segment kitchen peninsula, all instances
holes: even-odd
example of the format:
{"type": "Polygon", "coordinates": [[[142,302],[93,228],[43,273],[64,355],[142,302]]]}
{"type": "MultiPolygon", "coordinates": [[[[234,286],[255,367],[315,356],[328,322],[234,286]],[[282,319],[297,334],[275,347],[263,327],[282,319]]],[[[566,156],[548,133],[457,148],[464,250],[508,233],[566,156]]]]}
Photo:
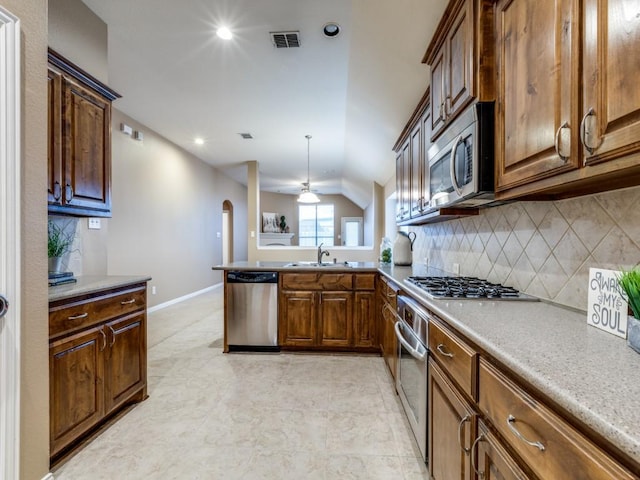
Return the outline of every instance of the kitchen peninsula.
{"type": "MultiPolygon", "coordinates": [[[[320,267],[291,266],[284,262],[238,262],[214,267],[218,270],[274,271],[280,274],[279,306],[285,301],[282,278],[294,273],[308,275],[343,275],[374,274],[376,287],[383,283],[381,279],[418,301],[432,314],[435,324],[470,351],[468,393],[456,393],[471,409],[470,424],[462,430],[471,432],[471,443],[462,444],[468,453],[454,453],[453,457],[460,461],[460,455],[468,459],[474,438],[483,438],[475,443],[486,458],[495,442],[505,445],[511,462],[533,478],[562,478],[549,477],[562,462],[567,462],[578,476],[564,478],[640,478],[640,381],[640,356],[627,346],[625,341],[587,325],[585,313],[544,302],[520,302],[484,300],[434,300],[404,280],[411,275],[438,274],[434,270],[418,265],[411,267],[379,266],[373,263],[320,267]],[[502,401],[511,414],[519,419],[517,426],[527,438],[533,437],[545,446],[543,451],[528,446],[511,433],[512,422],[502,416],[502,401]]],[[[380,348],[382,314],[376,302],[372,334],[375,348],[380,348]]],[[[449,372],[432,350],[430,357],[431,370],[449,372]]],[[[459,390],[457,377],[445,375],[453,390],[459,390]]],[[[437,463],[441,459],[432,451],[430,463],[437,463]]],[[[318,349],[317,344],[306,350],[318,349]]]]}

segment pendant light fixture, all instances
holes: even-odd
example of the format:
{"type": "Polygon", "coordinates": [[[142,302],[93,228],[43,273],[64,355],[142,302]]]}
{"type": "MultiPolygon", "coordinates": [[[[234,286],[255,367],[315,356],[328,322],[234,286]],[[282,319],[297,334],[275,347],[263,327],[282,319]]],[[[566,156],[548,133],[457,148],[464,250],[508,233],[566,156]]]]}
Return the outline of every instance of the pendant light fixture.
{"type": "Polygon", "coordinates": [[[300,203],[318,203],[321,201],[316,194],[311,191],[310,182],[310,139],[313,137],[310,135],[306,135],[307,143],[307,182],[303,184],[303,188],[297,200],[300,203]]]}

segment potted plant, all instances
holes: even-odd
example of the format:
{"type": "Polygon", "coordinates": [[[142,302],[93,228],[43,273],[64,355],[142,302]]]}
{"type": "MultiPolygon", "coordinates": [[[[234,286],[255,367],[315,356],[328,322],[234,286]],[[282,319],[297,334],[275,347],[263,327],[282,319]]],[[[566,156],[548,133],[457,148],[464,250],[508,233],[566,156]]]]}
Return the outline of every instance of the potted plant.
{"type": "Polygon", "coordinates": [[[74,239],[74,235],[73,232],[67,232],[64,227],[62,227],[49,219],[48,226],[48,251],[49,265],[48,269],[50,273],[57,273],[61,271],[61,266],[62,256],[68,252],[69,252],[74,239]]]}
{"type": "Polygon", "coordinates": [[[280,216],[279,226],[281,233],[285,233],[286,231],[287,226],[286,222],[286,218],[283,214],[282,216],[280,216]]]}
{"type": "Polygon", "coordinates": [[[628,271],[622,271],[618,278],[618,283],[626,295],[633,315],[628,317],[627,332],[627,341],[629,346],[640,353],[640,269],[636,268],[628,271]]]}

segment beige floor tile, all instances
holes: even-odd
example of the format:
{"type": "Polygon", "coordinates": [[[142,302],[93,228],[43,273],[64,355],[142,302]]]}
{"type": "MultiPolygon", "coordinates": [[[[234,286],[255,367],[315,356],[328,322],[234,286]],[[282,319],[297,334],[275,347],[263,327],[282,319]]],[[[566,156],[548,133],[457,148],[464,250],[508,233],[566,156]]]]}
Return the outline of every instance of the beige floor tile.
{"type": "Polygon", "coordinates": [[[218,289],[150,314],[148,328],[148,399],[135,407],[54,472],[56,480],[132,479],[274,480],[395,479],[419,480],[428,476],[383,359],[377,356],[360,356],[305,354],[222,354],[223,314],[222,290],[218,289]]]}

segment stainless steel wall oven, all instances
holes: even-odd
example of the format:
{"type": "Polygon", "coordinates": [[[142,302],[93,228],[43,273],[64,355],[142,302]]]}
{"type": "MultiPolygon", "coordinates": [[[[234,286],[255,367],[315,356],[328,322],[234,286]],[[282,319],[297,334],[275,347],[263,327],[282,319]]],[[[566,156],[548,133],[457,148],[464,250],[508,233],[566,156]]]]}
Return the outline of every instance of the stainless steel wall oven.
{"type": "Polygon", "coordinates": [[[395,325],[396,336],[399,342],[396,378],[396,388],[407,416],[423,458],[427,462],[427,404],[428,340],[428,322],[430,315],[426,310],[410,297],[398,295],[398,319],[395,325]]]}

